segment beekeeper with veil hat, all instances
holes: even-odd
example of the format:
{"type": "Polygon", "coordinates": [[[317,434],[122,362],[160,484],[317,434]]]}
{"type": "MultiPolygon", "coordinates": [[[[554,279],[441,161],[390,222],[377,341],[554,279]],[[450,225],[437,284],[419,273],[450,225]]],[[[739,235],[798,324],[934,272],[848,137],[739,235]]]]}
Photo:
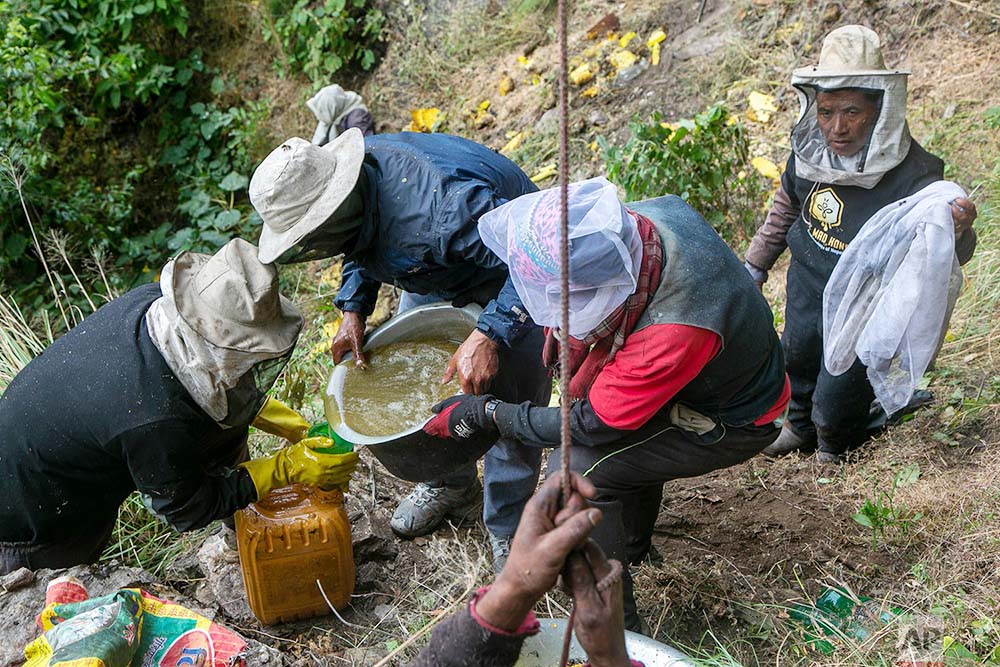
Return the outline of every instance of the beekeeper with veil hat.
{"type": "MultiPolygon", "coordinates": [[[[763,285],[769,270],[786,247],[792,252],[787,278],[785,327],[782,338],[792,390],[789,414],[780,438],[764,452],[769,455],[818,450],[817,461],[836,462],[849,450],[865,442],[874,393],[860,360],[845,373],[833,377],[823,366],[823,290],[845,250],[876,212],[944,178],[942,161],[922,148],[911,136],[905,119],[908,71],[885,67],[879,35],[864,26],[850,25],[833,30],[824,40],[818,64],[794,70],[792,82],[800,101],[800,116],[791,133],[792,149],[771,209],[746,253],[746,268],[757,283],[763,285]]],[[[962,264],[970,259],[977,241],[971,225],[977,214],[974,204],[963,196],[951,201],[957,258],[962,264]]]]}
{"type": "Polygon", "coordinates": [[[346,485],[357,462],[357,454],[331,455],[316,450],[333,444],[327,438],[305,438],[309,423],[289,408],[265,396],[294,350],[304,320],[293,304],[279,294],[276,269],[258,262],[256,247],[237,238],[212,255],[184,251],[162,269],[160,283],[140,286],[102,306],[24,367],[0,398],[0,476],[5,492],[0,500],[0,574],[19,568],[65,567],[97,560],[110,538],[120,505],[131,492],[139,490],[150,509],[181,532],[227,517],[275,488],[298,482],[329,488],[346,485]],[[270,456],[248,461],[247,436],[251,424],[295,443],[270,456]]]}
{"type": "MultiPolygon", "coordinates": [[[[482,216],[478,227],[485,244],[508,265],[513,284],[534,321],[548,328],[544,357],[553,366],[563,341],[571,345],[570,393],[561,400],[571,400],[571,468],[586,476],[596,487],[595,503],[605,516],[592,535],[609,557],[636,564],[647,555],[665,481],[698,475],[746,461],[773,441],[778,431],[774,423],[787,405],[788,393],[781,350],[772,323],[771,311],[731,250],[697,212],[675,195],[622,205],[614,185],[601,177],[570,185],[568,201],[569,264],[569,337],[556,335],[560,316],[559,189],[524,195],[482,216]]],[[[560,446],[560,409],[543,405],[506,403],[491,396],[456,395],[433,407],[437,415],[423,428],[433,435],[461,440],[481,431],[491,431],[536,448],[560,446]]],[[[627,571],[624,576],[625,622],[628,629],[642,630],[627,571]]],[[[549,456],[550,471],[558,469],[559,454],[549,456]]]]}

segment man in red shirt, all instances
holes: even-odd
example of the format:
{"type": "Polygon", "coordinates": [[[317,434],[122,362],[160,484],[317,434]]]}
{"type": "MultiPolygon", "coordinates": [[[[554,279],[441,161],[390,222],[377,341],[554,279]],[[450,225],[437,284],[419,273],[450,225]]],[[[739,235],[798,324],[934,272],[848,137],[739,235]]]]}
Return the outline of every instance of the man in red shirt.
{"type": "MultiPolygon", "coordinates": [[[[767,304],[735,256],[711,227],[679,197],[669,196],[623,205],[613,185],[601,177],[571,185],[569,204],[571,385],[571,467],[593,481],[605,519],[593,535],[610,557],[626,562],[639,562],[648,551],[665,480],[695,476],[743,462],[769,445],[779,433],[774,423],[787,406],[789,392],[782,353],[767,304]]],[[[508,264],[513,284],[535,323],[551,328],[544,353],[549,366],[557,360],[558,338],[554,330],[560,319],[558,190],[525,195],[482,216],[478,227],[484,243],[508,264]]],[[[434,406],[438,416],[425,427],[431,434],[460,439],[483,429],[496,429],[501,435],[535,447],[559,447],[560,410],[528,403],[508,404],[487,396],[459,395],[434,406]]],[[[641,625],[626,572],[625,607],[627,628],[638,630],[641,625]]],[[[550,467],[558,464],[558,456],[551,456],[550,467]]]]}

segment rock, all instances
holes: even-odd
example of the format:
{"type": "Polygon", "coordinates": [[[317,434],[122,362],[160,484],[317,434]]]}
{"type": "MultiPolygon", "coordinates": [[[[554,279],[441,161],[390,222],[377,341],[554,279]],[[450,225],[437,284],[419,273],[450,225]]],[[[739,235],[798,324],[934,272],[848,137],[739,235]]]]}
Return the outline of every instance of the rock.
{"type": "Polygon", "coordinates": [[[491,111],[486,111],[485,113],[477,114],[472,122],[475,129],[483,129],[494,125],[496,120],[495,114],[491,111]]]}
{"type": "Polygon", "coordinates": [[[245,651],[245,664],[249,666],[265,665],[268,667],[281,667],[287,664],[287,662],[280,651],[250,639],[246,639],[247,645],[245,651]]]}
{"type": "Polygon", "coordinates": [[[0,586],[7,591],[14,591],[29,585],[34,581],[34,572],[27,568],[22,567],[0,578],[0,586]]]}
{"type": "Polygon", "coordinates": [[[355,582],[355,593],[369,592],[377,589],[377,584],[383,579],[381,563],[369,562],[367,563],[362,563],[356,567],[355,582]]]}
{"type": "Polygon", "coordinates": [[[588,121],[591,125],[598,126],[602,126],[607,124],[609,120],[607,114],[600,110],[596,110],[589,115],[588,121]]]}
{"type": "Polygon", "coordinates": [[[603,39],[610,33],[615,33],[620,31],[620,21],[616,14],[612,12],[607,14],[603,17],[587,31],[587,39],[603,39]]]}
{"type": "Polygon", "coordinates": [[[233,531],[223,526],[222,530],[205,540],[197,555],[201,570],[206,578],[198,587],[196,597],[201,603],[220,611],[223,616],[240,624],[254,622],[255,618],[247,601],[237,551],[230,546],[229,541],[233,531]]]}
{"type": "Polygon", "coordinates": [[[558,108],[554,107],[545,111],[536,123],[534,127],[535,132],[541,134],[553,134],[558,131],[559,125],[559,115],[558,108]]]}
{"type": "Polygon", "coordinates": [[[352,544],[355,563],[359,566],[367,562],[393,560],[398,554],[398,545],[389,525],[390,518],[386,510],[378,507],[365,512],[352,521],[352,544]]]}
{"type": "Polygon", "coordinates": [[[205,575],[201,568],[201,565],[198,558],[198,550],[193,548],[179,556],[175,559],[166,567],[164,575],[165,580],[172,582],[182,582],[187,583],[203,579],[205,575]]]}
{"type": "Polygon", "coordinates": [[[685,61],[695,57],[709,55],[722,48],[731,36],[729,32],[708,35],[683,48],[677,50],[673,52],[673,58],[679,61],[685,61]]]}
{"type": "Polygon", "coordinates": [[[398,616],[398,609],[396,606],[387,604],[379,604],[374,608],[374,612],[381,622],[392,621],[398,616]]]}
{"type": "Polygon", "coordinates": [[[512,77],[506,72],[504,72],[498,84],[498,91],[501,96],[505,96],[511,92],[516,88],[516,84],[512,77]]]}
{"type": "Polygon", "coordinates": [[[620,70],[612,82],[612,87],[617,88],[624,87],[633,81],[649,67],[647,60],[641,60],[626,68],[620,70]]]}
{"type": "Polygon", "coordinates": [[[836,3],[832,3],[827,5],[822,14],[822,23],[834,23],[840,20],[842,11],[840,6],[836,3]]]}

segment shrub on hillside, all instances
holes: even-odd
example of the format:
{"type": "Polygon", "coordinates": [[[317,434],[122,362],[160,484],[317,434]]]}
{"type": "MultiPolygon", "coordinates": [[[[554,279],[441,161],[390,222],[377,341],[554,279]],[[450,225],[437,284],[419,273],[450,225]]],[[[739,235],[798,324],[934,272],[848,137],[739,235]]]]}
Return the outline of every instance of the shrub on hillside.
{"type": "Polygon", "coordinates": [[[384,22],[384,14],[368,0],[325,0],[318,2],[311,0],[270,0],[271,19],[263,27],[265,39],[277,39],[285,56],[285,66],[301,71],[317,87],[331,83],[331,76],[352,63],[368,71],[375,62],[374,43],[379,39],[384,22]]]}
{"type": "MultiPolygon", "coordinates": [[[[244,102],[215,71],[203,62],[200,50],[186,44],[190,11],[182,0],[17,0],[0,2],[0,88],[7,92],[7,102],[0,110],[0,171],[22,174],[22,192],[42,246],[53,229],[69,240],[71,247],[100,249],[118,268],[110,278],[119,290],[152,276],[169,254],[185,249],[212,251],[234,233],[251,231],[251,210],[244,191],[253,164],[252,139],[267,111],[265,104],[244,102]]],[[[34,309],[52,302],[21,200],[11,178],[0,178],[0,279],[6,279],[22,305],[34,309]]],[[[75,281],[67,279],[64,297],[81,301],[75,281]]]]}
{"type": "Polygon", "coordinates": [[[674,123],[665,122],[656,112],[648,122],[635,117],[629,122],[630,138],[622,145],[613,145],[603,137],[598,138],[609,179],[624,190],[627,202],[671,193],[682,197],[731,243],[741,243],[750,238],[759,223],[762,205],[770,189],[770,184],[751,167],[749,157],[749,139],[744,127],[722,104],[716,104],[691,118],[674,123]]]}

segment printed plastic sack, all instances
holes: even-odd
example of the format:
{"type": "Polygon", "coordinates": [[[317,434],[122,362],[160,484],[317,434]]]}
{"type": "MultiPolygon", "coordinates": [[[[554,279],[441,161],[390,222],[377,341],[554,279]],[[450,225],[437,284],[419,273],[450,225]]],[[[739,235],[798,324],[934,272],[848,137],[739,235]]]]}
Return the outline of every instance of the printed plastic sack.
{"type": "Polygon", "coordinates": [[[139,589],[123,589],[100,598],[86,599],[86,590],[69,576],[50,581],[46,597],[46,605],[38,620],[44,634],[25,647],[26,667],[55,667],[62,664],[78,667],[243,667],[245,643],[237,634],[181,606],[159,598],[139,589]]]}

